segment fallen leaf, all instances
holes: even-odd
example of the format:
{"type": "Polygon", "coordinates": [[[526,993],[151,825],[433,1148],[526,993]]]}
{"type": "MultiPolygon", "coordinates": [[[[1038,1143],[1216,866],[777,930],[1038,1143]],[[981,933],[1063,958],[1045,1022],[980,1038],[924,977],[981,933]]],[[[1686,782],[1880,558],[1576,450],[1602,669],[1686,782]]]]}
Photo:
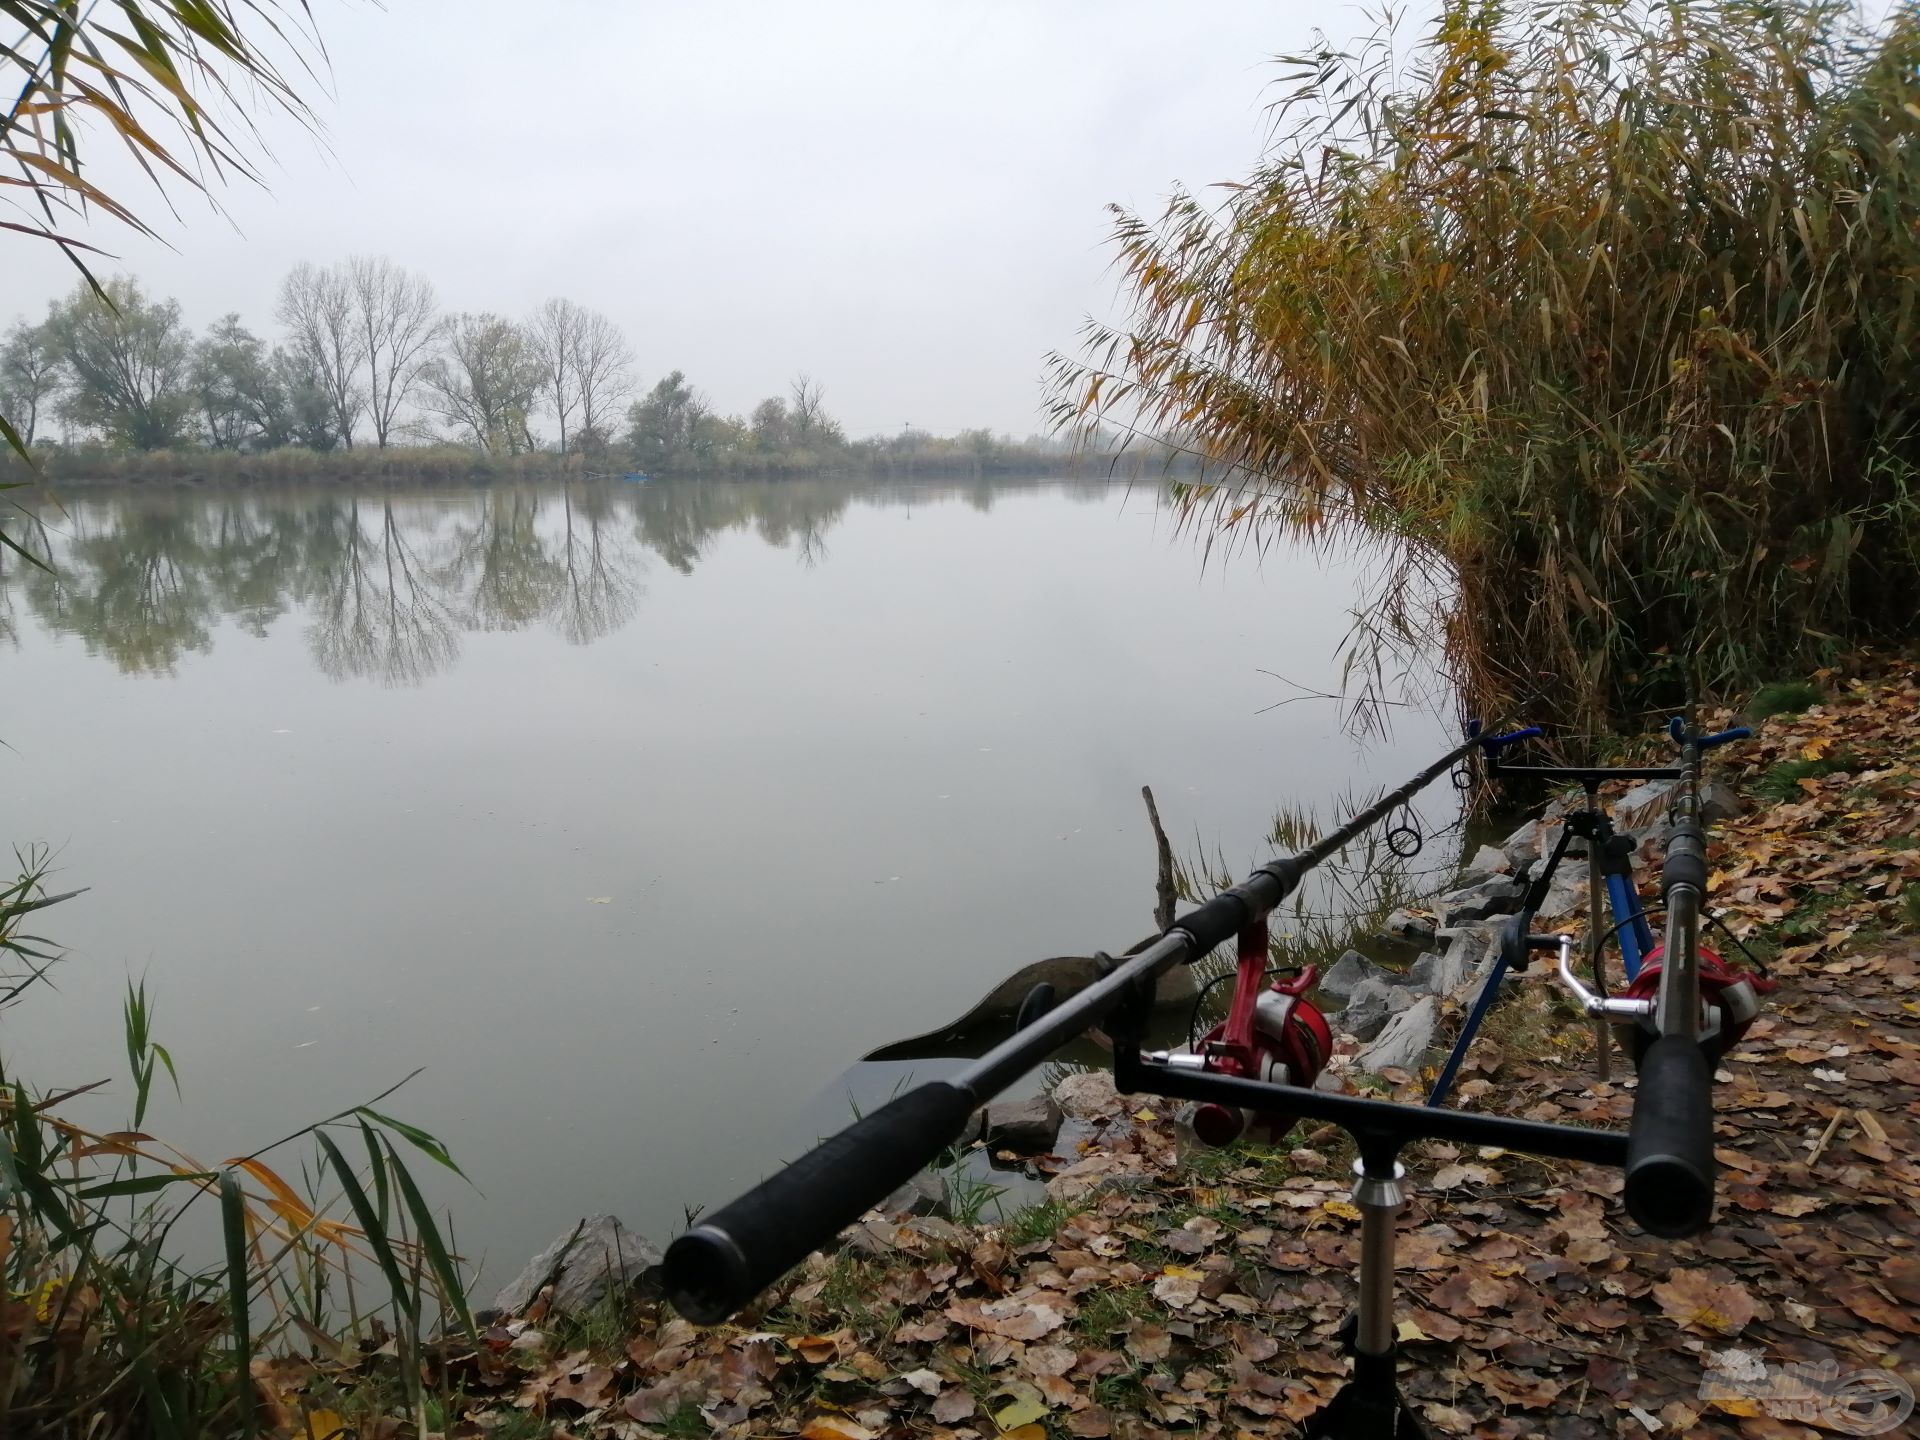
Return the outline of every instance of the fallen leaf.
{"type": "Polygon", "coordinates": [[[993,1420],[1003,1433],[1012,1432],[1024,1426],[1043,1420],[1047,1412],[1046,1403],[1035,1393],[1028,1393],[1017,1398],[993,1414],[993,1420]]]}
{"type": "Polygon", "coordinates": [[[1065,1324],[1066,1315],[1051,1304],[1011,1297],[1006,1299],[984,1302],[969,1300],[955,1301],[945,1312],[950,1319],[969,1328],[1022,1341],[1038,1340],[1065,1324]]]}
{"type": "Polygon", "coordinates": [[[821,1415],[810,1420],[801,1432],[801,1440],[875,1440],[875,1432],[845,1417],[821,1415]]]}
{"type": "Polygon", "coordinates": [[[1164,1327],[1148,1323],[1136,1323],[1124,1343],[1124,1348],[1142,1362],[1151,1363],[1166,1359],[1171,1349],[1171,1335],[1164,1327]]]}
{"type": "Polygon", "coordinates": [[[933,1419],[941,1424],[952,1425],[974,1414],[976,1409],[975,1398],[963,1387],[955,1386],[944,1391],[936,1397],[930,1411],[933,1419]]]}
{"type": "Polygon", "coordinates": [[[1749,1292],[1736,1281],[1717,1282],[1699,1269],[1681,1269],[1673,1272],[1670,1280],[1652,1287],[1652,1293],[1667,1315],[1684,1327],[1701,1333],[1737,1335],[1756,1315],[1756,1306],[1749,1292]]]}

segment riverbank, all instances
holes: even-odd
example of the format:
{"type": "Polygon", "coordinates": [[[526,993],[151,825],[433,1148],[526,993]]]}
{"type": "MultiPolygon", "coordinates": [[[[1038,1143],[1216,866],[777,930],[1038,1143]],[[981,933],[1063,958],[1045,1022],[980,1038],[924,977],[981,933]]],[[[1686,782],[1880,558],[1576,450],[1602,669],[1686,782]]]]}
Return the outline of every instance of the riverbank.
{"type": "MultiPolygon", "coordinates": [[[[1657,1243],[1625,1222],[1615,1172],[1431,1143],[1408,1149],[1413,1201],[1400,1222],[1399,1316],[1404,1391],[1437,1434],[1498,1436],[1711,1435],[1814,1437],[1785,1382],[1812,1374],[1893,1401],[1920,1377],[1920,1259],[1910,1235],[1920,1200],[1911,1117],[1920,1111],[1920,723],[1920,683],[1895,664],[1861,677],[1820,676],[1828,702],[1765,721],[1756,740],[1715,761],[1741,812],[1717,824],[1711,900],[1729,929],[1768,963],[1782,989],[1721,1068],[1717,1093],[1720,1223],[1697,1241],[1657,1243]]],[[[477,1345],[445,1344],[435,1361],[441,1386],[462,1397],[447,1434],[614,1436],[800,1434],[811,1440],[997,1436],[1289,1435],[1345,1378],[1338,1331],[1352,1303],[1358,1236],[1344,1137],[1330,1126],[1294,1134],[1284,1146],[1198,1150],[1161,1101],[1122,1101],[1089,1077],[1069,1096],[1089,1134],[1050,1178],[1044,1204],[989,1224],[875,1215],[729,1325],[696,1331],[653,1297],[647,1263],[636,1257],[632,1285],[567,1318],[538,1294],[518,1316],[494,1316],[477,1345]]],[[[1514,985],[1468,1059],[1454,1103],[1537,1119],[1622,1127],[1631,1109],[1633,1081],[1594,1082],[1591,1031],[1541,976],[1514,985]]],[[[357,1354],[342,1362],[285,1362],[261,1383],[286,1423],[381,1362],[357,1354]]],[[[1344,1039],[1349,1083],[1418,1099],[1439,1052],[1360,1078],[1344,1039]]],[[[1453,996],[1436,1002],[1443,1041],[1462,1011],[1453,996]]]]}

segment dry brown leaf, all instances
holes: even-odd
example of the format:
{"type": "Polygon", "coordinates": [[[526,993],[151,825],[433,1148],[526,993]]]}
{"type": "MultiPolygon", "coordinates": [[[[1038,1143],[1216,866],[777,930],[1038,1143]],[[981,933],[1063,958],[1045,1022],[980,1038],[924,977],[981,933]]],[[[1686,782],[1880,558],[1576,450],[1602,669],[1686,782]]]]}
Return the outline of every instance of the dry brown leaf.
{"type": "Polygon", "coordinates": [[[1125,1342],[1125,1349],[1142,1362],[1151,1363],[1166,1359],[1171,1349],[1171,1335],[1164,1327],[1148,1323],[1135,1323],[1125,1342]]]}
{"type": "Polygon", "coordinates": [[[1756,1315],[1756,1306],[1749,1292],[1736,1281],[1717,1282],[1700,1269],[1675,1270],[1669,1280],[1652,1287],[1653,1296],[1668,1316],[1685,1328],[1706,1334],[1737,1335],[1756,1315]]]}
{"type": "Polygon", "coordinates": [[[975,1399],[964,1387],[954,1386],[940,1393],[930,1408],[931,1417],[941,1424],[952,1425],[973,1415],[976,1409],[975,1399]]]}
{"type": "Polygon", "coordinates": [[[1065,1324],[1066,1314],[1047,1300],[1034,1301],[1016,1297],[1009,1298],[991,1301],[958,1300],[949,1305],[945,1313],[952,1320],[969,1328],[1015,1340],[1036,1341],[1065,1324]]]}

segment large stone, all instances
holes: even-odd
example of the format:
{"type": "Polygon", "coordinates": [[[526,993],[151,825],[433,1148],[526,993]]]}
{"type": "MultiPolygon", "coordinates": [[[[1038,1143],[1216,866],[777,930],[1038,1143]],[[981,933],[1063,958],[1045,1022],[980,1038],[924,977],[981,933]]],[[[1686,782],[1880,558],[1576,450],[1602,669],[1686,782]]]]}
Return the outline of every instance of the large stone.
{"type": "Polygon", "coordinates": [[[1447,996],[1464,981],[1470,973],[1471,965],[1462,950],[1450,946],[1445,952],[1425,955],[1419,958],[1408,971],[1408,984],[1413,989],[1437,996],[1447,996]]]}
{"type": "Polygon", "coordinates": [[[1516,874],[1523,872],[1542,858],[1541,837],[1543,826],[1539,820],[1533,818],[1515,829],[1502,844],[1501,848],[1508,861],[1511,871],[1516,874]]]}
{"type": "Polygon", "coordinates": [[[1546,895],[1535,913],[1536,922],[1549,922],[1570,917],[1585,909],[1588,898],[1589,879],[1584,865],[1564,865],[1556,872],[1546,895]]]}
{"type": "Polygon", "coordinates": [[[1616,828],[1638,831],[1658,825],[1665,820],[1675,782],[1670,779],[1639,782],[1618,799],[1612,807],[1613,819],[1616,828]]]}
{"type": "Polygon", "coordinates": [[[1423,946],[1432,940],[1436,926],[1434,919],[1425,913],[1398,907],[1389,914],[1382,926],[1381,933],[1382,938],[1394,941],[1423,946]]]}
{"type": "Polygon", "coordinates": [[[947,1201],[947,1189],[945,1179],[931,1170],[922,1170],[891,1194],[878,1208],[886,1217],[935,1215],[941,1212],[947,1201]]]}
{"type": "Polygon", "coordinates": [[[576,1315],[591,1309],[611,1292],[657,1284],[662,1253],[643,1237],[625,1228],[617,1217],[602,1214],[585,1218],[559,1237],[496,1295],[492,1308],[513,1317],[527,1310],[544,1287],[551,1285],[550,1313],[576,1315]]]}
{"type": "Polygon", "coordinates": [[[1395,1013],[1413,1004],[1413,997],[1402,987],[1389,985],[1377,979],[1369,979],[1361,982],[1350,997],[1347,1006],[1334,1017],[1340,1029],[1362,1043],[1376,1039],[1395,1013]]]}
{"type": "Polygon", "coordinates": [[[1504,921],[1503,917],[1439,932],[1437,936],[1443,954],[1457,955],[1469,971],[1485,968],[1499,943],[1500,927],[1504,921]]]}
{"type": "Polygon", "coordinates": [[[1716,823],[1734,818],[1742,812],[1743,806],[1737,794],[1728,786],[1719,782],[1712,782],[1701,787],[1699,793],[1699,816],[1704,823],[1716,823]]]}
{"type": "Polygon", "coordinates": [[[1421,1061],[1432,1042],[1438,1020],[1438,1000],[1427,995],[1391,1020],[1383,1032],[1355,1057],[1355,1065],[1361,1070],[1376,1072],[1390,1068],[1417,1071],[1421,1061]]]}
{"type": "Polygon", "coordinates": [[[1495,875],[1475,885],[1451,892],[1434,903],[1441,914],[1443,928],[1457,928],[1514,910],[1525,893],[1525,885],[1509,876],[1495,875]]]}
{"type": "Polygon", "coordinates": [[[1464,887],[1477,884],[1494,876],[1509,874],[1513,867],[1511,859],[1502,848],[1482,843],[1463,868],[1459,883],[1464,887]]]}
{"type": "Polygon", "coordinates": [[[1090,1120],[1118,1113],[1123,1103],[1115,1088],[1111,1074],[1104,1070],[1093,1070],[1064,1077],[1053,1089],[1052,1097],[1066,1116],[1079,1120],[1090,1120]]]}
{"type": "Polygon", "coordinates": [[[1377,980],[1389,985],[1397,983],[1401,977],[1396,973],[1374,963],[1356,951],[1348,950],[1319,978],[1318,987],[1322,992],[1347,1001],[1363,980],[1377,980]]]}
{"type": "Polygon", "coordinates": [[[984,1136],[989,1151],[1006,1150],[1025,1155],[1044,1154],[1052,1149],[1063,1120],[1063,1109],[1050,1097],[1042,1095],[1023,1100],[998,1102],[987,1107],[984,1136]]]}

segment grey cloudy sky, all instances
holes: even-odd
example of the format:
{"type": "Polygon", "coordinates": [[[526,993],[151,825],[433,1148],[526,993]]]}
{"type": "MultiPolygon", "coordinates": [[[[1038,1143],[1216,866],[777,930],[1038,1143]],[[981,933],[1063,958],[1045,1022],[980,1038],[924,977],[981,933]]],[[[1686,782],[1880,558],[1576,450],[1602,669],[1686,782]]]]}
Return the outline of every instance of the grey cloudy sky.
{"type": "MultiPolygon", "coordinates": [[[[174,222],[156,200],[143,205],[173,249],[101,225],[89,234],[199,326],[231,309],[268,331],[277,282],[292,263],[380,252],[431,277],[445,307],[520,313],[559,293],[611,313],[633,340],[643,384],[679,367],[724,410],[741,411],[803,369],[825,382],[829,407],[854,432],[983,424],[1021,434],[1036,428],[1042,355],[1072,341],[1085,314],[1111,306],[1106,203],[1153,207],[1177,179],[1198,186],[1244,174],[1259,152],[1273,55],[1306,43],[1316,25],[1343,37],[1371,27],[1360,8],[1316,0],[991,0],[987,3],[694,3],[690,0],[349,4],[318,0],[314,9],[332,60],[331,95],[319,97],[324,147],[285,121],[269,121],[269,189],[225,191],[226,219],[185,198],[174,222]]],[[[37,312],[74,280],[58,252],[12,236],[0,240],[0,319],[37,312]]]]}

